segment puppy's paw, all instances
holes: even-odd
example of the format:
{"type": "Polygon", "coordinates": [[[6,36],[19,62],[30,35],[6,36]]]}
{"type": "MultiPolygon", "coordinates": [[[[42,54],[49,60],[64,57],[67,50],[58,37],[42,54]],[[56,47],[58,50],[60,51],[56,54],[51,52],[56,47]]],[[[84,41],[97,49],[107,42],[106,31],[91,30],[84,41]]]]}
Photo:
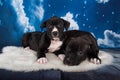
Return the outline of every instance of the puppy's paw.
{"type": "Polygon", "coordinates": [[[48,62],[47,58],[43,57],[41,59],[40,57],[37,61],[38,63],[43,64],[47,63],[48,62]]]}
{"type": "Polygon", "coordinates": [[[94,64],[101,64],[101,59],[97,58],[99,59],[95,58],[91,58],[90,61],[91,62],[94,64]]]}
{"type": "Polygon", "coordinates": [[[26,47],[25,50],[29,50],[30,48],[31,47],[26,47]]]}
{"type": "Polygon", "coordinates": [[[64,54],[59,54],[58,56],[63,62],[65,55],[64,54]]]}

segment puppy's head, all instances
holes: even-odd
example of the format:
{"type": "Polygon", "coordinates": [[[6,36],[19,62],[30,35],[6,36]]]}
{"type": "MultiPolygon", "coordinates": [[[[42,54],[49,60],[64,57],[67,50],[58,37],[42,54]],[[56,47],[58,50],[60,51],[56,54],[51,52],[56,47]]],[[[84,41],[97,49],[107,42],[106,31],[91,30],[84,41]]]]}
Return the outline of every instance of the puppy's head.
{"type": "Polygon", "coordinates": [[[46,28],[47,34],[50,38],[51,39],[59,38],[60,40],[62,38],[64,29],[68,30],[70,23],[69,22],[58,17],[54,16],[55,17],[52,17],[44,22],[43,23],[41,26],[41,28],[46,28]]]}
{"type": "Polygon", "coordinates": [[[73,65],[78,65],[79,64],[86,59],[87,55],[87,53],[88,53],[90,49],[90,45],[89,42],[84,39],[80,37],[76,37],[78,38],[74,38],[70,40],[66,48],[66,50],[65,57],[63,62],[64,64],[72,66],[73,65]]]}

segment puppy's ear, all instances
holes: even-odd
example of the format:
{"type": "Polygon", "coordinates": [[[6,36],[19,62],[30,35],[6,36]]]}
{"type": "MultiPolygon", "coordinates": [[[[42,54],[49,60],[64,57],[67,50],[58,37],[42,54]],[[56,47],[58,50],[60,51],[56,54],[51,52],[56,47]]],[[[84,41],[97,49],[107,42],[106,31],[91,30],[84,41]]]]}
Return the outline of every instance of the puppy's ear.
{"type": "Polygon", "coordinates": [[[44,27],[45,29],[46,27],[47,21],[46,21],[42,23],[40,27],[42,31],[44,27]]]}
{"type": "Polygon", "coordinates": [[[70,25],[70,22],[66,21],[67,20],[62,19],[64,23],[64,27],[66,30],[67,31],[70,25]]]}

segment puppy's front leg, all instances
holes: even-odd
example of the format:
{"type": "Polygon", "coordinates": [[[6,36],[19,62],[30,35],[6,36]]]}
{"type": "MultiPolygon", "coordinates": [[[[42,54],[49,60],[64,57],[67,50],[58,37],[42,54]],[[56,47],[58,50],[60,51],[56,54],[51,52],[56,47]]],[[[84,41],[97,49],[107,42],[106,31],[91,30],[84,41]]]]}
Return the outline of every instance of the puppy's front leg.
{"type": "Polygon", "coordinates": [[[59,54],[58,57],[63,61],[65,57],[65,55],[63,54],[59,54]]]}
{"type": "Polygon", "coordinates": [[[47,63],[48,59],[47,61],[46,54],[45,56],[46,50],[44,49],[39,49],[37,53],[37,59],[38,57],[37,61],[38,63],[43,64],[47,63]]]}
{"type": "Polygon", "coordinates": [[[89,53],[88,59],[90,59],[88,60],[94,64],[101,64],[101,60],[98,56],[98,53],[100,52],[92,51],[93,52],[89,53]]]}
{"type": "Polygon", "coordinates": [[[59,50],[54,52],[56,56],[58,56],[60,60],[62,60],[63,62],[65,55],[63,50],[59,50]]]}

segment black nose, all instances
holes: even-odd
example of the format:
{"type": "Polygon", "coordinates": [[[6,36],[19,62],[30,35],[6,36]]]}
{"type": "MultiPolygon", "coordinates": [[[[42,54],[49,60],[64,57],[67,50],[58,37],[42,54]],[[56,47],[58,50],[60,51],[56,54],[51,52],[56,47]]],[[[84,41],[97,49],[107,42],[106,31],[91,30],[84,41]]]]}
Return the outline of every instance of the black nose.
{"type": "Polygon", "coordinates": [[[66,65],[72,66],[73,65],[70,59],[71,58],[68,58],[64,59],[63,63],[66,65]]]}
{"type": "Polygon", "coordinates": [[[63,62],[65,65],[72,66],[79,65],[80,63],[80,61],[74,60],[69,58],[65,58],[63,62]]]}
{"type": "Polygon", "coordinates": [[[59,32],[55,31],[51,33],[55,36],[59,35],[58,34],[58,33],[59,32]]]}

